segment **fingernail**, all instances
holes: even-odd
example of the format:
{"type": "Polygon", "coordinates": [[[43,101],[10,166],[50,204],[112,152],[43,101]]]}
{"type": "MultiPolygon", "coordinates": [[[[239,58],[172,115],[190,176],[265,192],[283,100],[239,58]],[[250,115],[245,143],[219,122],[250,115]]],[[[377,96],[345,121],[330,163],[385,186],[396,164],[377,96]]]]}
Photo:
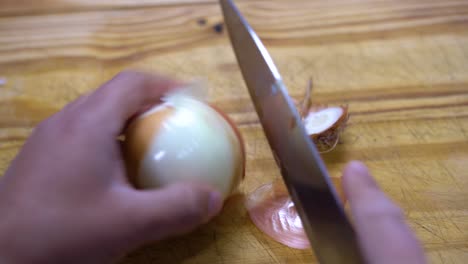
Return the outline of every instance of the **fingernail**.
{"type": "Polygon", "coordinates": [[[351,161],[349,166],[350,168],[352,177],[357,178],[358,178],[360,182],[368,186],[369,187],[373,187],[373,188],[377,187],[377,184],[371,175],[369,170],[367,166],[363,163],[359,161],[351,161]]]}
{"type": "Polygon", "coordinates": [[[215,192],[211,192],[210,197],[208,210],[211,217],[212,217],[218,214],[222,207],[222,205],[223,203],[221,194],[219,192],[213,191],[215,192]]]}
{"type": "Polygon", "coordinates": [[[353,161],[349,162],[349,167],[353,169],[352,170],[361,174],[366,174],[368,173],[368,169],[366,165],[363,163],[359,161],[353,161]]]}

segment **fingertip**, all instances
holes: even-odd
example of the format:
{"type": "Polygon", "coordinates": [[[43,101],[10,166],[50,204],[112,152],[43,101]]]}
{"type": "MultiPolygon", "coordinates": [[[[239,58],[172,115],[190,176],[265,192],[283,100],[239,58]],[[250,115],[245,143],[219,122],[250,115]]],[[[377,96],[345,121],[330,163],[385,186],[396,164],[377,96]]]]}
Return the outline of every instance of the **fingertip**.
{"type": "Polygon", "coordinates": [[[368,168],[363,162],[359,161],[350,161],[346,166],[344,170],[343,177],[344,185],[350,185],[352,186],[357,185],[361,185],[365,184],[371,186],[376,186],[376,184],[370,173],[368,168]]]}
{"type": "Polygon", "coordinates": [[[205,209],[203,215],[206,215],[205,222],[209,220],[218,214],[221,210],[223,206],[224,199],[222,193],[215,188],[209,185],[205,184],[190,182],[182,182],[173,184],[172,188],[180,188],[182,192],[191,194],[189,196],[196,200],[199,207],[205,209]]]}
{"type": "Polygon", "coordinates": [[[355,160],[353,160],[348,163],[345,168],[345,175],[356,175],[369,174],[368,168],[367,167],[363,162],[355,160]]]}
{"type": "Polygon", "coordinates": [[[210,194],[208,210],[209,217],[210,219],[218,214],[221,210],[223,206],[223,198],[220,192],[216,191],[217,190],[212,190],[210,194]]]}
{"type": "Polygon", "coordinates": [[[223,206],[224,200],[222,193],[215,188],[209,185],[196,182],[192,182],[184,182],[174,183],[166,187],[167,193],[173,193],[176,197],[179,193],[185,195],[189,199],[191,199],[193,203],[187,203],[193,206],[197,207],[201,210],[200,214],[204,216],[204,222],[208,221],[215,216],[220,212],[223,206]]]}
{"type": "Polygon", "coordinates": [[[177,215],[184,215],[184,210],[193,220],[193,222],[199,222],[204,223],[208,221],[221,211],[223,204],[223,197],[221,193],[209,185],[191,182],[180,182],[171,184],[154,192],[160,194],[165,195],[168,203],[176,207],[173,208],[177,215]]]}
{"type": "Polygon", "coordinates": [[[401,208],[390,199],[379,187],[365,164],[359,161],[350,161],[344,169],[343,180],[343,186],[346,194],[349,200],[355,228],[359,238],[361,247],[368,261],[372,263],[382,261],[382,259],[390,259],[395,263],[424,263],[424,255],[420,247],[418,247],[418,242],[405,222],[404,216],[401,208]],[[382,237],[389,243],[384,247],[381,245],[382,237]]]}
{"type": "Polygon", "coordinates": [[[380,190],[377,184],[371,175],[367,167],[363,162],[357,161],[352,161],[347,164],[344,170],[343,175],[343,189],[351,204],[352,202],[362,197],[366,197],[370,195],[371,191],[380,190]]]}
{"type": "Polygon", "coordinates": [[[223,204],[223,198],[222,194],[210,186],[194,183],[190,183],[183,182],[168,185],[160,188],[149,190],[133,190],[132,199],[129,199],[130,206],[125,207],[131,217],[135,227],[143,240],[159,240],[193,231],[199,226],[208,222],[221,211],[223,204]]]}

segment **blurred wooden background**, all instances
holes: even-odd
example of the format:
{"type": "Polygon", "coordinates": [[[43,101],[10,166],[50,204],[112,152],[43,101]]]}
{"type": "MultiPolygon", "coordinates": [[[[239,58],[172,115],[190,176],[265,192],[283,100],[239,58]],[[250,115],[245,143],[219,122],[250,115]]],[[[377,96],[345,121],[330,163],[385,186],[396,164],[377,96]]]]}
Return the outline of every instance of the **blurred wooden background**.
{"type": "MultiPolygon", "coordinates": [[[[306,0],[243,0],[237,0],[238,4],[271,53],[293,97],[300,100],[310,77],[314,79],[314,102],[333,104],[349,103],[351,115],[350,124],[336,150],[323,156],[331,173],[337,178],[346,161],[359,158],[367,163],[384,190],[404,209],[409,223],[423,243],[431,263],[466,263],[468,253],[468,0],[431,1],[427,0],[336,0],[328,1],[306,0]]],[[[98,86],[121,70],[130,68],[163,73],[186,80],[202,79],[206,84],[210,101],[226,111],[235,121],[246,139],[248,159],[246,180],[241,187],[241,192],[246,195],[255,188],[279,176],[241,76],[222,23],[222,16],[216,0],[115,0],[2,0],[0,4],[0,173],[4,171],[36,124],[82,94],[98,86]]],[[[286,248],[265,236],[250,223],[243,206],[243,194],[229,200],[222,214],[209,224],[187,236],[146,246],[130,254],[122,263],[128,264],[155,263],[308,263],[315,260],[312,252],[286,248]]]]}

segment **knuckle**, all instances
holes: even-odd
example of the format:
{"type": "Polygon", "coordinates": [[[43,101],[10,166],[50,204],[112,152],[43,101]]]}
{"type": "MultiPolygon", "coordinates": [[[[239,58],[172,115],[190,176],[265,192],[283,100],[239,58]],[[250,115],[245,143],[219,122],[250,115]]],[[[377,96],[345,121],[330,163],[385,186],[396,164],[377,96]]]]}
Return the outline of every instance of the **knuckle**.
{"type": "Polygon", "coordinates": [[[85,97],[81,97],[76,100],[64,106],[61,110],[42,122],[37,128],[43,130],[48,130],[48,132],[56,132],[60,134],[64,133],[66,134],[82,129],[92,121],[94,115],[89,110],[88,112],[88,107],[82,105],[86,99],[85,97]]]}
{"type": "Polygon", "coordinates": [[[54,130],[49,133],[53,133],[61,137],[72,139],[75,139],[81,135],[85,135],[93,127],[92,120],[93,117],[87,113],[78,111],[64,111],[54,120],[53,129],[54,130]]]}

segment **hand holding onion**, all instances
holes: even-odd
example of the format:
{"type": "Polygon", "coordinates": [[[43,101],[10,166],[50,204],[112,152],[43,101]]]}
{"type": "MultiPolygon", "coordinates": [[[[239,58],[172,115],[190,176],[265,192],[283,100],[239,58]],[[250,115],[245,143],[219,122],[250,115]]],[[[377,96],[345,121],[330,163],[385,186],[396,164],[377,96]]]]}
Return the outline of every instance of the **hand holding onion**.
{"type": "MultiPolygon", "coordinates": [[[[41,123],[33,132],[0,180],[0,263],[110,263],[130,250],[142,244],[189,232],[207,221],[221,210],[222,198],[228,195],[235,184],[220,184],[216,179],[210,188],[207,184],[182,182],[172,183],[157,180],[154,186],[140,191],[129,184],[118,139],[131,117],[149,105],[159,104],[160,97],[179,85],[162,77],[133,72],[120,74],[92,93],[71,103],[59,112],[41,123]]],[[[354,215],[356,228],[362,248],[369,263],[424,263],[424,255],[418,243],[404,222],[400,210],[379,190],[363,165],[353,163],[345,171],[344,182],[345,192],[354,215]]],[[[224,164],[239,164],[238,160],[226,155],[224,164]]],[[[241,173],[224,174],[223,179],[236,179],[241,173]]],[[[149,146],[157,146],[155,139],[149,146]]],[[[150,113],[141,118],[149,117],[150,113]]]]}
{"type": "Polygon", "coordinates": [[[223,194],[208,184],[183,181],[145,190],[135,189],[127,180],[133,176],[127,175],[118,138],[123,131],[130,118],[148,106],[159,104],[162,96],[175,89],[179,84],[165,78],[136,72],[123,72],[88,95],[79,98],[51,117],[44,121],[36,128],[0,181],[0,263],[110,263],[118,257],[140,245],[189,232],[208,221],[221,211],[223,194]]]}

